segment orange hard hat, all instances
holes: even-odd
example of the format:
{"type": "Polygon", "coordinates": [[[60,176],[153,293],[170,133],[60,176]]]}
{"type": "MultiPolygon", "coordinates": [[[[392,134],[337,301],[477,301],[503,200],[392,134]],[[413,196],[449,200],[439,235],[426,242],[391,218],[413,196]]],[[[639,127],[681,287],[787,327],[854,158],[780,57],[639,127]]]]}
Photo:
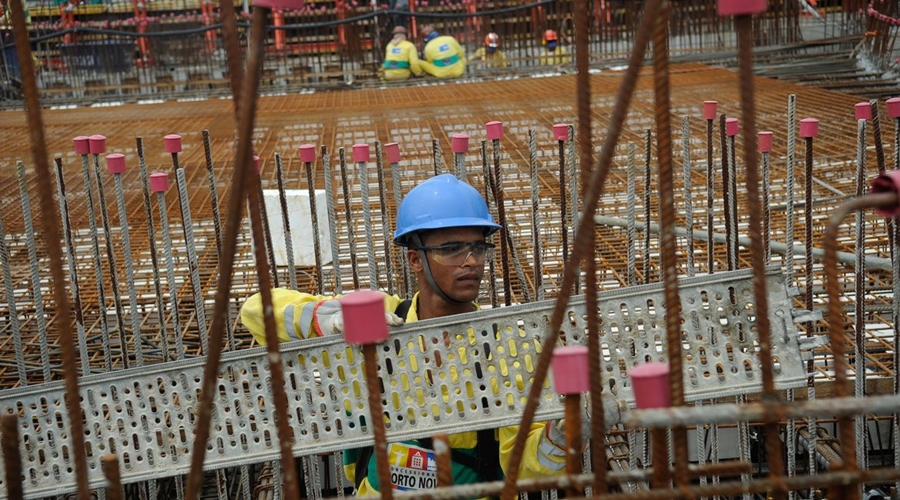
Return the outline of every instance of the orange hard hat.
{"type": "Polygon", "coordinates": [[[556,32],[556,31],[548,29],[544,32],[543,36],[543,40],[546,41],[551,41],[558,40],[558,36],[556,32]]]}
{"type": "Polygon", "coordinates": [[[499,47],[500,43],[500,36],[496,33],[492,32],[487,34],[484,40],[485,45],[489,47],[493,47],[494,48],[499,47]]]}

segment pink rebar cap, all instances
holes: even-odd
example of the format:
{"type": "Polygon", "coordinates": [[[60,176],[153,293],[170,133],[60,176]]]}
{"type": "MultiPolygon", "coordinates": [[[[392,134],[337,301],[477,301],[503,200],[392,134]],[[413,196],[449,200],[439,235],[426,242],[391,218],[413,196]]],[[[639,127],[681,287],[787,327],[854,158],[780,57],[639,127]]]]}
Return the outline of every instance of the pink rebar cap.
{"type": "Polygon", "coordinates": [[[95,154],[101,154],[105,152],[106,148],[106,137],[102,135],[92,135],[88,137],[89,143],[90,153],[95,154]]]}
{"type": "Polygon", "coordinates": [[[818,133],[818,129],[819,121],[813,118],[805,118],[800,121],[800,136],[804,138],[813,138],[817,137],[818,133]]]}
{"type": "Polygon", "coordinates": [[[171,134],[164,136],[165,148],[166,152],[173,154],[182,152],[182,136],[175,134],[171,134]]]}
{"type": "MultiPolygon", "coordinates": [[[[872,194],[886,193],[891,192],[900,194],[900,170],[888,171],[876,177],[871,183],[870,192],[872,194]]],[[[877,208],[874,210],[880,215],[887,217],[895,217],[900,216],[900,202],[893,207],[877,208]]]]}
{"type": "Polygon", "coordinates": [[[253,155],[252,160],[253,158],[253,164],[256,174],[260,174],[261,172],[261,166],[260,157],[256,155],[253,155]]]}
{"type": "Polygon", "coordinates": [[[149,175],[151,191],[156,192],[163,192],[167,191],[168,187],[168,174],[164,172],[156,172],[149,175]]]}
{"type": "Polygon", "coordinates": [[[469,136],[465,134],[454,134],[451,138],[451,148],[454,153],[467,153],[469,146],[469,136]]]}
{"type": "Polygon", "coordinates": [[[485,124],[488,140],[498,140],[502,139],[503,133],[503,125],[501,121],[492,121],[485,124]]]}
{"type": "Polygon", "coordinates": [[[303,0],[254,0],[254,5],[271,9],[281,8],[282,9],[292,9],[297,10],[303,8],[305,4],[303,0]]]}
{"type": "Polygon", "coordinates": [[[565,395],[580,394],[589,391],[588,348],[584,346],[565,346],[554,349],[552,361],[553,381],[556,393],[565,395]]]}
{"type": "Polygon", "coordinates": [[[703,102],[703,112],[705,120],[714,120],[717,115],[717,106],[718,102],[714,100],[709,100],[703,102]]]}
{"type": "Polygon", "coordinates": [[[631,381],[636,403],[637,409],[666,408],[671,406],[671,398],[668,380],[669,370],[669,364],[661,362],[650,362],[633,367],[628,371],[631,381]]]}
{"type": "Polygon", "coordinates": [[[85,155],[90,153],[89,136],[78,136],[73,138],[73,142],[76,153],[80,155],[85,155]]]}
{"type": "Polygon", "coordinates": [[[309,163],[315,163],[316,159],[316,149],[315,145],[310,144],[301,145],[298,149],[298,154],[302,162],[309,163]]]}
{"type": "Polygon", "coordinates": [[[773,138],[773,132],[769,131],[759,131],[758,134],[758,148],[760,152],[771,152],[772,148],[773,138]]]}
{"type": "Polygon", "coordinates": [[[855,116],[857,120],[872,120],[872,115],[871,104],[868,102],[860,102],[855,105],[855,116]]]}
{"type": "Polygon", "coordinates": [[[564,141],[568,139],[568,124],[562,123],[553,125],[553,131],[555,139],[559,141],[564,141]]]}
{"type": "Polygon", "coordinates": [[[363,162],[368,162],[370,158],[370,148],[368,144],[360,143],[362,144],[354,144],[352,147],[353,157],[354,161],[358,163],[363,162]]]}
{"type": "Polygon", "coordinates": [[[343,332],[346,342],[353,344],[372,344],[386,340],[389,335],[385,314],[384,295],[378,292],[370,290],[361,290],[346,294],[340,300],[344,324],[343,332]]]}
{"type": "Polygon", "coordinates": [[[125,172],[126,168],[125,158],[123,154],[114,153],[106,156],[107,165],[109,173],[116,174],[120,174],[125,172]]]}
{"type": "Polygon", "coordinates": [[[401,157],[398,143],[394,142],[390,143],[384,144],[383,149],[388,159],[389,163],[398,163],[401,161],[401,157]]]}
{"type": "Polygon", "coordinates": [[[726,135],[730,137],[738,136],[739,130],[739,122],[737,118],[727,118],[725,126],[726,128],[726,135]]]}
{"type": "Polygon", "coordinates": [[[892,118],[900,118],[900,98],[891,98],[886,101],[887,113],[892,118]]]}
{"type": "Polygon", "coordinates": [[[752,15],[766,12],[767,8],[767,0],[718,0],[718,15],[723,16],[752,15]]]}

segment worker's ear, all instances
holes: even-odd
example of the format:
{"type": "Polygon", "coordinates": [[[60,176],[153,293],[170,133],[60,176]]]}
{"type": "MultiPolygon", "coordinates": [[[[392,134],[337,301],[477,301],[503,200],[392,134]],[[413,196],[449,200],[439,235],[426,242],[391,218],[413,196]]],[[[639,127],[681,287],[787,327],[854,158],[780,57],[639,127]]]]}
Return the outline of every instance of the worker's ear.
{"type": "Polygon", "coordinates": [[[407,248],[407,257],[410,267],[412,271],[417,273],[423,270],[422,256],[422,252],[412,248],[407,248]]]}

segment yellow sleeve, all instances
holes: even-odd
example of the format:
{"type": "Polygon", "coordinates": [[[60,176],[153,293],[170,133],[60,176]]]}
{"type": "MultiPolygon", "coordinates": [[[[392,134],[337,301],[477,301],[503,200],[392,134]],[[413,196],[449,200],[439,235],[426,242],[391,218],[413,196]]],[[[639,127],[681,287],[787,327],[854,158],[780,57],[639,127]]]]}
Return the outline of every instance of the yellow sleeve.
{"type": "MultiPolygon", "coordinates": [[[[551,422],[538,422],[532,424],[528,434],[519,469],[519,479],[526,479],[559,475],[565,473],[565,450],[552,443],[547,436],[546,428],[551,422]]],[[[519,426],[500,427],[498,435],[499,440],[500,464],[506,474],[519,426]]]]}
{"type": "MultiPolygon", "coordinates": [[[[280,342],[286,342],[317,337],[313,324],[316,307],[322,302],[341,297],[309,294],[282,288],[276,288],[271,291],[272,295],[273,311],[277,335],[280,342]]],[[[247,299],[241,308],[240,315],[241,321],[260,345],[267,345],[263,313],[262,298],[260,293],[256,293],[247,299]]],[[[384,294],[386,311],[394,311],[403,300],[396,296],[384,294]]]]}
{"type": "Polygon", "coordinates": [[[420,62],[418,55],[417,50],[414,44],[410,43],[407,48],[409,55],[410,71],[416,76],[421,76],[422,72],[423,72],[421,67],[420,62]]]}
{"type": "Polygon", "coordinates": [[[458,42],[455,38],[451,38],[453,47],[462,62],[464,63],[466,62],[466,58],[465,51],[458,42]]]}

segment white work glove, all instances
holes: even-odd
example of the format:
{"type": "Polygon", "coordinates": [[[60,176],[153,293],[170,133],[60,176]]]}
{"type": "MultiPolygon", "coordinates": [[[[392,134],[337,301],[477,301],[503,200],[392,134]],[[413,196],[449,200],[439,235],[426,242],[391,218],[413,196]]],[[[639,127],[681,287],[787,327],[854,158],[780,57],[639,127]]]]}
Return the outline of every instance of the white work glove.
{"type": "MultiPolygon", "coordinates": [[[[319,304],[315,311],[315,317],[316,327],[319,333],[323,335],[329,335],[334,334],[338,335],[343,333],[343,317],[340,299],[330,299],[319,304]]],[[[399,326],[404,324],[404,319],[391,312],[385,312],[385,321],[390,326],[399,326]]]]}
{"type": "MultiPolygon", "coordinates": [[[[620,413],[625,407],[624,402],[620,402],[610,392],[603,392],[601,399],[603,404],[604,416],[604,423],[607,430],[620,421],[620,413]]],[[[565,418],[547,422],[547,437],[553,444],[562,449],[566,448],[565,429],[565,418]]],[[[591,403],[589,394],[582,395],[581,435],[583,444],[587,443],[591,436],[591,403]]]]}

